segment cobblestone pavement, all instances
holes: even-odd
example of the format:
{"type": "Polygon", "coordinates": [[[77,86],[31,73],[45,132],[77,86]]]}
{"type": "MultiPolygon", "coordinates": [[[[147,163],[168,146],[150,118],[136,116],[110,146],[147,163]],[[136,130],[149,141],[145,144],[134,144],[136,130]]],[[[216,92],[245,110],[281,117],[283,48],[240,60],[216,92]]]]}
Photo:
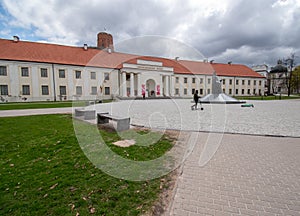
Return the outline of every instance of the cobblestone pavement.
{"type": "Polygon", "coordinates": [[[197,145],[182,167],[180,176],[178,178],[173,200],[166,215],[179,216],[216,215],[300,215],[300,138],[289,138],[267,137],[243,135],[224,134],[220,145],[216,153],[210,161],[204,166],[199,166],[199,157],[204,147],[205,142],[210,134],[204,133],[199,133],[197,145]]]}

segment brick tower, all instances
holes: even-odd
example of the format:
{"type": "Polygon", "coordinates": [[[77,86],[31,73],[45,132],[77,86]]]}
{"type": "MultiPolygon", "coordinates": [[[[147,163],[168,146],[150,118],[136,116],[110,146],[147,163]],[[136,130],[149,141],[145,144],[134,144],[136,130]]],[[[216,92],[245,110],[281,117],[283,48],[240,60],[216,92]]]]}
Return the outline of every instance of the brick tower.
{"type": "Polygon", "coordinates": [[[100,32],[99,34],[98,32],[97,39],[97,47],[101,49],[106,49],[110,48],[112,52],[114,48],[113,45],[113,39],[112,35],[105,32],[100,32]]]}

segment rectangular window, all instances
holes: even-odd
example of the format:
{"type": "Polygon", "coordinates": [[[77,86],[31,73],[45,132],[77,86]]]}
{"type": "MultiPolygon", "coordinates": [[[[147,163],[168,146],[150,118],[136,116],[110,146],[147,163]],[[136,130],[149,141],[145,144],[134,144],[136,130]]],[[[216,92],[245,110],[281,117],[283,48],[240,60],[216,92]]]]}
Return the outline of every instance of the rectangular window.
{"type": "Polygon", "coordinates": [[[200,91],[200,93],[198,94],[203,95],[203,89],[200,89],[199,93],[200,91]]]}
{"type": "MultiPolygon", "coordinates": [[[[107,80],[107,82],[110,78],[109,73],[104,73],[104,80],[107,80]]],[[[129,78],[130,80],[130,76],[129,74],[129,78]]]]}
{"type": "Polygon", "coordinates": [[[188,78],[184,77],[184,83],[187,83],[187,79],[188,78]]]}
{"type": "Polygon", "coordinates": [[[8,95],[8,85],[0,85],[0,95],[8,95]]]}
{"type": "Polygon", "coordinates": [[[90,78],[92,79],[96,79],[96,72],[90,72],[90,78]]]}
{"type": "Polygon", "coordinates": [[[59,78],[65,78],[65,70],[63,69],[59,69],[59,78]]]}
{"type": "Polygon", "coordinates": [[[179,89],[177,87],[175,90],[175,94],[178,95],[179,95],[179,89]]]}
{"type": "Polygon", "coordinates": [[[242,95],[244,95],[244,89],[242,89],[242,95]]]}
{"type": "Polygon", "coordinates": [[[229,94],[232,95],[232,89],[229,89],[229,94]]]}
{"type": "Polygon", "coordinates": [[[195,93],[195,89],[192,89],[192,94],[194,94],[195,93]]]}
{"type": "Polygon", "coordinates": [[[223,88],[223,93],[225,93],[225,88],[223,88]]]}
{"type": "Polygon", "coordinates": [[[192,83],[195,83],[195,78],[192,78],[192,83]]]}
{"type": "Polygon", "coordinates": [[[22,95],[30,95],[30,86],[28,85],[22,85],[22,95]]]}
{"type": "Polygon", "coordinates": [[[242,80],[242,85],[245,85],[245,80],[242,80]]]}
{"type": "Polygon", "coordinates": [[[210,94],[210,89],[207,89],[207,94],[210,94]]]}
{"type": "Polygon", "coordinates": [[[48,77],[48,73],[47,68],[41,68],[40,72],[41,70],[41,77],[45,77],[44,78],[48,77]]]}
{"type": "Polygon", "coordinates": [[[236,80],[236,85],[239,85],[239,80],[236,80]]]}
{"type": "Polygon", "coordinates": [[[226,84],[226,80],[224,79],[222,81],[224,86],[226,84]]]}
{"type": "Polygon", "coordinates": [[[254,86],[256,86],[256,80],[254,80],[254,86]]]}
{"type": "Polygon", "coordinates": [[[208,85],[209,84],[211,83],[211,79],[209,77],[207,80],[208,85]]]}
{"type": "Polygon", "coordinates": [[[176,83],[179,83],[179,77],[176,77],[175,79],[176,83]]]}
{"type": "Polygon", "coordinates": [[[66,95],[66,86],[61,86],[59,87],[60,93],[61,96],[66,95]]]}
{"type": "Polygon", "coordinates": [[[200,78],[200,84],[204,83],[203,82],[203,78],[200,78]]]}
{"type": "Polygon", "coordinates": [[[28,67],[21,67],[21,76],[24,77],[29,77],[29,71],[28,67]]]}
{"type": "Polygon", "coordinates": [[[47,85],[42,85],[42,95],[49,95],[49,89],[47,85]]]}
{"type": "Polygon", "coordinates": [[[248,95],[252,94],[250,93],[250,89],[248,89],[247,92],[248,95]]]}
{"type": "Polygon", "coordinates": [[[105,87],[105,95],[110,95],[110,87],[105,87]]]}
{"type": "Polygon", "coordinates": [[[232,79],[230,79],[229,82],[230,85],[232,85],[232,79]]]}
{"type": "Polygon", "coordinates": [[[262,81],[259,81],[259,86],[261,86],[262,85],[262,81]]]}
{"type": "Polygon", "coordinates": [[[0,76],[7,76],[7,67],[5,66],[0,66],[0,76]]]}
{"type": "Polygon", "coordinates": [[[97,87],[93,87],[95,86],[91,87],[91,95],[97,95],[97,87]]]}
{"type": "MultiPolygon", "coordinates": [[[[253,93],[255,96],[256,92],[256,89],[253,89],[253,93]]],[[[279,90],[279,92],[280,92],[280,91],[279,90]]]]}
{"type": "Polygon", "coordinates": [[[248,80],[248,85],[251,85],[251,80],[248,80]]]}
{"type": "Polygon", "coordinates": [[[239,92],[237,88],[235,93],[237,96],[239,92]]]}
{"type": "Polygon", "coordinates": [[[187,89],[185,87],[184,91],[184,95],[187,95],[187,89]]]}
{"type": "Polygon", "coordinates": [[[79,70],[75,71],[75,75],[76,79],[81,79],[81,71],[77,71],[79,70]]]}
{"type": "Polygon", "coordinates": [[[82,86],[76,86],[76,95],[82,95],[82,86]]]}

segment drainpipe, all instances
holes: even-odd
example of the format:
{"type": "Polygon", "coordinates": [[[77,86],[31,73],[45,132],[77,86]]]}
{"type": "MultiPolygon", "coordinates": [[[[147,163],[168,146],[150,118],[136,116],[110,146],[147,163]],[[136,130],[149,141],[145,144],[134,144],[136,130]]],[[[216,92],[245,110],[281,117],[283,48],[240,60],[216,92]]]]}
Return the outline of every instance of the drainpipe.
{"type": "Polygon", "coordinates": [[[54,64],[52,64],[52,68],[53,78],[53,87],[54,101],[56,101],[56,90],[55,79],[55,75],[54,64]]]}

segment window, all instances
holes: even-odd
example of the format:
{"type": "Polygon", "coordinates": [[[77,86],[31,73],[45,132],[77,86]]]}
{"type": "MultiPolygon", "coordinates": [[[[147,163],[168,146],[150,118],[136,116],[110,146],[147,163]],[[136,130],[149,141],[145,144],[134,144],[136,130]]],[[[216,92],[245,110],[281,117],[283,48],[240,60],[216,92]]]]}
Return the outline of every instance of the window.
{"type": "Polygon", "coordinates": [[[185,87],[184,91],[184,95],[187,95],[187,89],[185,87]]]}
{"type": "Polygon", "coordinates": [[[203,78],[200,78],[200,84],[204,83],[203,82],[203,78]]]}
{"type": "MultiPolygon", "coordinates": [[[[109,73],[104,73],[104,80],[109,80],[110,76],[109,78],[109,73]]],[[[129,74],[129,78],[130,80],[130,76],[129,74]]]]}
{"type": "Polygon", "coordinates": [[[41,68],[41,77],[48,77],[48,74],[47,71],[48,73],[47,68],[41,68]]]}
{"type": "Polygon", "coordinates": [[[63,69],[59,69],[59,78],[65,78],[65,70],[63,69]]]}
{"type": "Polygon", "coordinates": [[[75,75],[76,79],[81,79],[81,71],[75,71],[75,75]]]}
{"type": "Polygon", "coordinates": [[[95,86],[91,87],[91,95],[97,95],[97,87],[93,87],[95,86]]]}
{"type": "Polygon", "coordinates": [[[0,95],[8,95],[8,85],[0,85],[0,95]]]}
{"type": "Polygon", "coordinates": [[[210,94],[210,89],[207,89],[207,94],[210,94]]]}
{"type": "Polygon", "coordinates": [[[232,85],[232,79],[230,79],[229,82],[230,85],[232,85]]]}
{"type": "MultiPolygon", "coordinates": [[[[256,92],[256,89],[253,89],[253,93],[255,96],[256,92]]],[[[279,92],[280,92],[280,91],[279,90],[279,92]]]]}
{"type": "Polygon", "coordinates": [[[59,88],[60,92],[61,97],[62,95],[66,95],[66,86],[60,86],[59,88]]]}
{"type": "Polygon", "coordinates": [[[245,85],[245,80],[242,80],[242,85],[245,85]]]}
{"type": "Polygon", "coordinates": [[[261,89],[259,89],[259,95],[261,95],[261,89]]]}
{"type": "Polygon", "coordinates": [[[209,77],[207,80],[208,85],[209,84],[211,83],[211,79],[209,77]]]}
{"type": "Polygon", "coordinates": [[[203,89],[200,89],[199,93],[200,91],[200,93],[198,94],[203,95],[203,89]]]}
{"type": "Polygon", "coordinates": [[[226,84],[226,80],[224,79],[222,81],[224,86],[226,84]]]}
{"type": "Polygon", "coordinates": [[[226,90],[224,89],[226,88],[223,88],[223,92],[224,94],[226,90]]]}
{"type": "Polygon", "coordinates": [[[259,81],[259,86],[261,86],[262,85],[262,81],[259,81]]]}
{"type": "Polygon", "coordinates": [[[105,95],[110,95],[110,87],[105,87],[105,95]]]}
{"type": "Polygon", "coordinates": [[[49,89],[47,85],[42,85],[42,95],[49,95],[49,89]]]}
{"type": "Polygon", "coordinates": [[[7,67],[5,66],[0,66],[0,76],[7,76],[7,67]]]}
{"type": "Polygon", "coordinates": [[[250,93],[250,89],[248,89],[247,92],[248,95],[252,94],[250,93]]]}
{"type": "Polygon", "coordinates": [[[187,78],[185,77],[184,79],[184,83],[187,83],[187,78]]]}
{"type": "Polygon", "coordinates": [[[242,95],[244,95],[244,89],[242,89],[242,95]]]}
{"type": "MultiPolygon", "coordinates": [[[[179,95],[179,89],[177,87],[175,90],[175,94],[178,95],[179,95]]],[[[178,78],[178,77],[177,76],[177,78],[178,78]]]]}
{"type": "Polygon", "coordinates": [[[176,83],[179,83],[179,77],[176,77],[175,79],[176,83]]]}
{"type": "Polygon", "coordinates": [[[28,85],[22,85],[22,95],[30,95],[30,86],[28,85]]]}
{"type": "Polygon", "coordinates": [[[248,85],[251,85],[251,80],[248,80],[248,85]]]}
{"type": "Polygon", "coordinates": [[[91,72],[90,75],[91,80],[92,79],[96,79],[96,72],[91,72]]]}
{"type": "Polygon", "coordinates": [[[232,95],[232,89],[229,89],[229,94],[232,95]]]}
{"type": "Polygon", "coordinates": [[[254,87],[256,84],[256,80],[254,80],[254,87]]]}
{"type": "Polygon", "coordinates": [[[192,89],[192,94],[194,94],[195,93],[195,89],[192,89]]]}
{"type": "Polygon", "coordinates": [[[236,85],[239,85],[239,80],[236,80],[236,85]]]}
{"type": "Polygon", "coordinates": [[[76,95],[82,95],[82,86],[76,86],[76,95]]]}
{"type": "Polygon", "coordinates": [[[237,96],[239,92],[237,88],[235,93],[237,96]]]}
{"type": "Polygon", "coordinates": [[[195,83],[195,78],[192,78],[192,83],[195,83]]]}
{"type": "Polygon", "coordinates": [[[28,67],[21,67],[21,76],[24,77],[28,77],[29,75],[29,71],[28,67]]]}

